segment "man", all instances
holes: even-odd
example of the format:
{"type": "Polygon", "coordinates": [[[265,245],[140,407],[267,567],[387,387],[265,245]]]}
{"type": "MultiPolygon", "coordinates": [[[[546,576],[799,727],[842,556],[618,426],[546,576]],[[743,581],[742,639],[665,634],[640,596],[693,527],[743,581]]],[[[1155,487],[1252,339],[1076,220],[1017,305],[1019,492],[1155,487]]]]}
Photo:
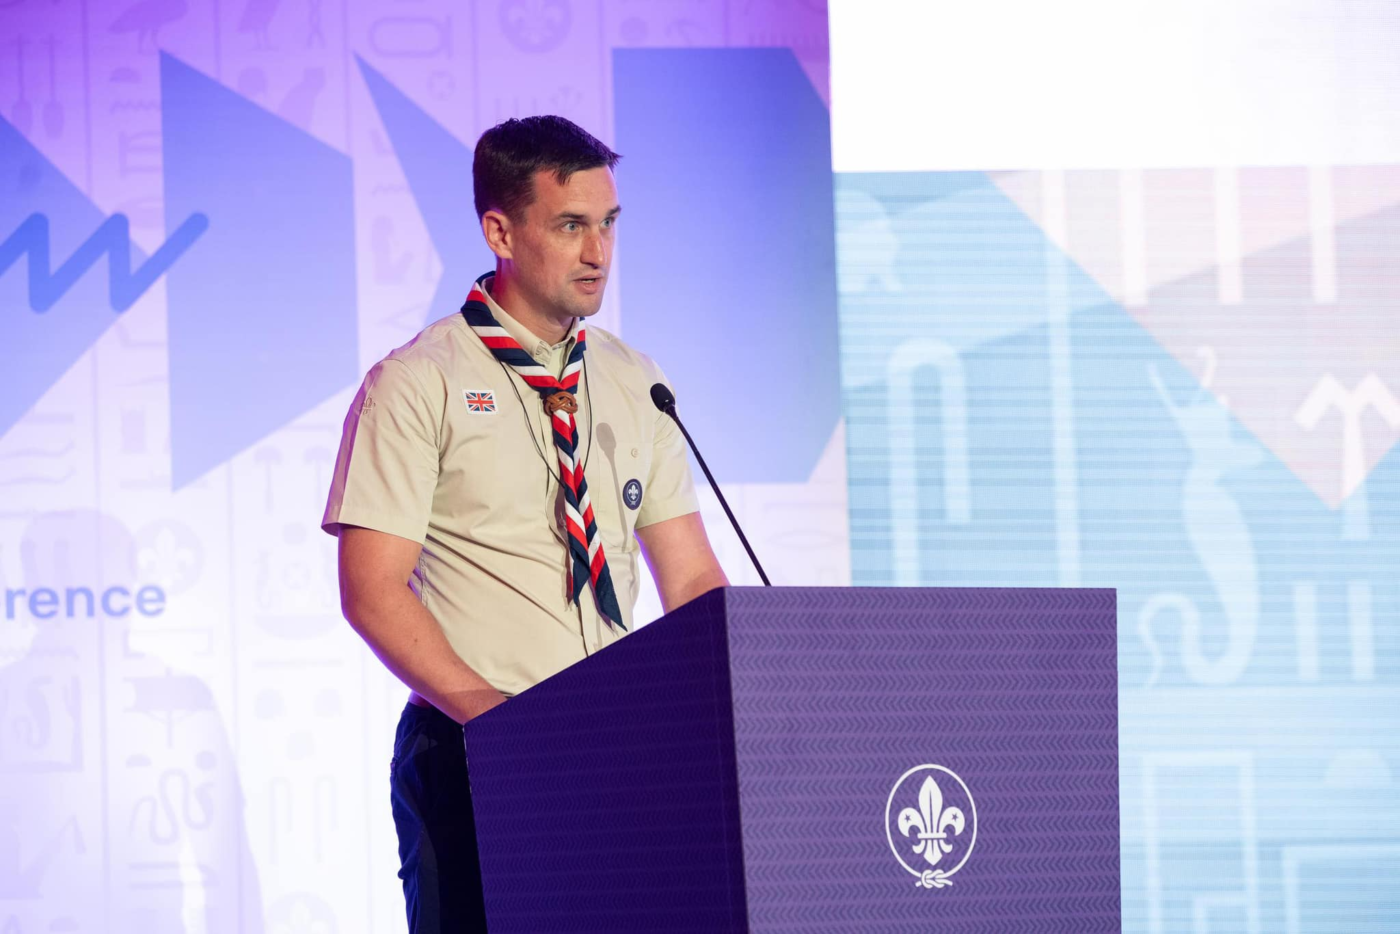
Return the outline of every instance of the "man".
{"type": "Polygon", "coordinates": [[[612,169],[620,157],[567,119],[546,116],[507,121],[483,134],[476,148],[473,170],[476,207],[485,239],[497,258],[496,271],[479,279],[461,312],[432,324],[371,369],[347,417],[323,528],[339,537],[340,582],[344,615],[390,670],[413,689],[397,730],[390,785],[410,928],[415,934],[485,930],[467,771],[460,725],[615,640],[632,628],[639,551],[644,554],[668,611],[726,582],[700,521],[684,443],[674,423],[655,409],[648,390],[665,376],[653,362],[612,335],[581,323],[599,310],[610,268],[620,207],[612,169]]]}

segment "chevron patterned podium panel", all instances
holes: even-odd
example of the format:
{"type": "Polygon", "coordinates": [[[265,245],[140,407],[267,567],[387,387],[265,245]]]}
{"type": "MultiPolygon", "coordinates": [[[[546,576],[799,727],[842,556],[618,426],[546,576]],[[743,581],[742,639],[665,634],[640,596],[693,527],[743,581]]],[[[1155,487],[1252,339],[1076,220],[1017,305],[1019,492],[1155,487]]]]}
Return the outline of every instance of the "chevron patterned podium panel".
{"type": "Polygon", "coordinates": [[[1115,593],[1111,590],[732,588],[709,593],[469,723],[465,733],[491,932],[745,932],[1118,931],[1120,926],[1115,593]]]}

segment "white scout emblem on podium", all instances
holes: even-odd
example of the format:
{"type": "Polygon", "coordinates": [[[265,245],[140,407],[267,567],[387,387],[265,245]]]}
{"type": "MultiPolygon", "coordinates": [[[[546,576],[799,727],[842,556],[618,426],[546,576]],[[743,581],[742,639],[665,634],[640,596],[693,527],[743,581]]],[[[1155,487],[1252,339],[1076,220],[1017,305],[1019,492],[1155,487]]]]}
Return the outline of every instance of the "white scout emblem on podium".
{"type": "Polygon", "coordinates": [[[931,889],[952,886],[951,877],[964,865],[971,854],[976,838],[976,811],[970,791],[959,776],[941,765],[926,764],[914,767],[903,774],[891,790],[885,813],[887,840],[896,858],[905,869],[916,877],[916,886],[931,889]]]}

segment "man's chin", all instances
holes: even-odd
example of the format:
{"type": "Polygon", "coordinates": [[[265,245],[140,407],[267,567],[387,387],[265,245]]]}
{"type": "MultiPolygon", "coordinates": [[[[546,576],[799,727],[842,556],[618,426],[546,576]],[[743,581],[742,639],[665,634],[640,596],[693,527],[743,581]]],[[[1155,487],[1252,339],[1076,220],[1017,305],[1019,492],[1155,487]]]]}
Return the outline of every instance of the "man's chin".
{"type": "Polygon", "coordinates": [[[602,292],[595,296],[589,296],[587,301],[580,301],[576,299],[568,304],[572,316],[585,318],[590,317],[600,312],[602,301],[602,292]]]}

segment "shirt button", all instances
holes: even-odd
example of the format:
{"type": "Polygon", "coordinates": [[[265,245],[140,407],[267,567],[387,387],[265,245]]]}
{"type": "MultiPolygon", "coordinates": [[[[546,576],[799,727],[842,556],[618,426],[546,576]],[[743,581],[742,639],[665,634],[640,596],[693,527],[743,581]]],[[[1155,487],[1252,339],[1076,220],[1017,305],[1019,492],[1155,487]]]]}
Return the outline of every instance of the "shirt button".
{"type": "Polygon", "coordinates": [[[631,449],[631,455],[634,459],[639,456],[639,450],[635,447],[631,449]]]}

